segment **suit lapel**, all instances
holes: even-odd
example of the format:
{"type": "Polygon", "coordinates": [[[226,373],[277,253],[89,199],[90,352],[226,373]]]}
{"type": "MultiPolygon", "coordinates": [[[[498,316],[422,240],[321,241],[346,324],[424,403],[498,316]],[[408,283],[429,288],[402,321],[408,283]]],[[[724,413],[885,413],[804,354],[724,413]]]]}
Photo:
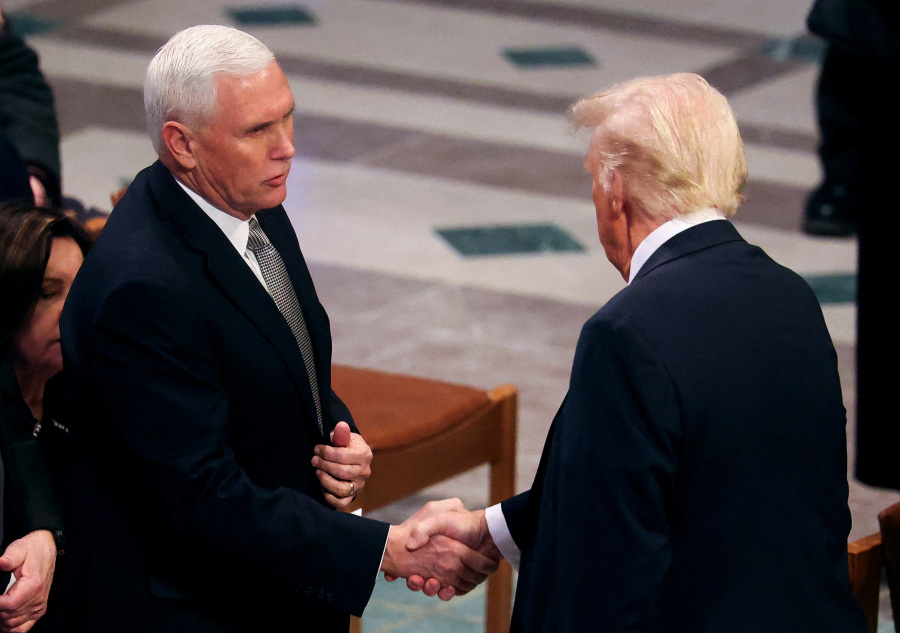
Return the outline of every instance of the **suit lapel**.
{"type": "Polygon", "coordinates": [[[277,208],[260,211],[257,216],[261,226],[283,259],[301,308],[310,336],[322,399],[323,417],[327,430],[329,422],[328,392],[330,388],[331,354],[331,341],[330,324],[326,311],[319,301],[314,284],[302,254],[295,231],[283,208],[277,208]]]}
{"type": "Polygon", "coordinates": [[[150,184],[161,214],[175,226],[177,232],[190,248],[204,256],[208,274],[224,293],[256,327],[278,353],[288,369],[305,403],[309,419],[316,420],[316,411],[309,381],[298,345],[287,323],[272,299],[223,233],[175,182],[174,178],[162,164],[158,162],[153,166],[150,184]]]}

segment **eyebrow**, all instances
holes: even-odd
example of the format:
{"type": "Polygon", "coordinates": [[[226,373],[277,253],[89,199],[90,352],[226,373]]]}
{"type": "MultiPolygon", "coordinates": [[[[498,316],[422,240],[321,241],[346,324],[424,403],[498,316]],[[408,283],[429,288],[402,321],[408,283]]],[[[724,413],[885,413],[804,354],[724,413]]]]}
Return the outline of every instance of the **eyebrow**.
{"type": "Polygon", "coordinates": [[[275,119],[257,122],[246,127],[244,131],[246,133],[265,128],[275,124],[279,121],[293,115],[296,109],[296,103],[294,102],[286,113],[279,119],[275,119]]]}

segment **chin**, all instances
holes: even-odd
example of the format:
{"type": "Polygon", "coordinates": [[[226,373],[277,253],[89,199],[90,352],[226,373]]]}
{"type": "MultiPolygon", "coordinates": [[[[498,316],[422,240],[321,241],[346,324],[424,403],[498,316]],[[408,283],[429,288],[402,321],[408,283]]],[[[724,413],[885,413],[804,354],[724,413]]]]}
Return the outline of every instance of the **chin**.
{"type": "Polygon", "coordinates": [[[40,368],[41,373],[49,377],[55,375],[63,370],[63,366],[61,358],[51,358],[43,361],[39,361],[36,366],[40,368]]]}
{"type": "Polygon", "coordinates": [[[283,204],[286,198],[285,195],[275,197],[271,198],[262,208],[273,208],[283,204]]]}

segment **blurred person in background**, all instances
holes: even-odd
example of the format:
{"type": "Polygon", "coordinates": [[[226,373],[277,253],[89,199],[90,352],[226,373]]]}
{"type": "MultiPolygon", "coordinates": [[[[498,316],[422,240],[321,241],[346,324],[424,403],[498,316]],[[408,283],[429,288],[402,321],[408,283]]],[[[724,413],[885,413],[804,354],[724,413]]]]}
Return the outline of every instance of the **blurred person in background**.
{"type": "Polygon", "coordinates": [[[46,612],[52,583],[51,614],[35,630],[59,632],[65,619],[66,589],[58,589],[53,580],[65,539],[60,474],[65,467],[67,431],[60,409],[61,398],[59,377],[62,367],[59,326],[60,315],[70,287],[91,244],[81,226],[60,211],[25,204],[7,203],[0,205],[0,341],[0,482],[0,566],[2,590],[7,590],[0,597],[0,631],[27,631],[46,612]]]}
{"type": "Polygon", "coordinates": [[[821,136],[819,154],[824,176],[821,184],[809,195],[802,229],[809,234],[828,236],[858,235],[856,378],[856,478],[866,484],[900,491],[900,468],[896,454],[900,441],[896,416],[890,415],[895,379],[885,367],[890,365],[897,335],[892,312],[879,305],[889,284],[888,275],[893,266],[892,253],[898,232],[896,214],[888,211],[895,201],[896,159],[891,155],[900,142],[893,99],[886,97],[882,86],[900,71],[900,4],[895,0],[815,0],[807,20],[809,30],[826,41],[827,48],[816,92],[816,106],[821,136]]]}
{"type": "Polygon", "coordinates": [[[59,144],[60,140],[53,93],[40,69],[37,55],[16,32],[3,13],[3,7],[0,3],[0,130],[12,144],[25,163],[35,203],[39,206],[60,206],[62,202],[61,193],[61,173],[59,144]]]}

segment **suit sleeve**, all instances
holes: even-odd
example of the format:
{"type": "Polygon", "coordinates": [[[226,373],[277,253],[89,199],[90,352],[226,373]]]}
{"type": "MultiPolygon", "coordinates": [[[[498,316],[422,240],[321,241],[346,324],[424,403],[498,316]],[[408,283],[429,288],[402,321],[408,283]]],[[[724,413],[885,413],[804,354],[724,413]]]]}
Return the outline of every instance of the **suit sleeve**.
{"type": "Polygon", "coordinates": [[[11,537],[17,538],[33,531],[41,529],[58,530],[63,529],[62,512],[53,485],[49,469],[36,439],[19,440],[12,443],[7,459],[15,464],[16,472],[9,475],[10,485],[19,486],[22,502],[21,533],[14,535],[7,535],[7,543],[11,537]]]}
{"type": "Polygon", "coordinates": [[[530,491],[525,491],[502,502],[501,507],[507,528],[517,547],[521,550],[531,546],[533,542],[533,529],[536,523],[536,517],[528,513],[528,502],[530,491]]]}
{"type": "MultiPolygon", "coordinates": [[[[3,445],[2,466],[5,471],[5,493],[2,502],[4,506],[4,533],[0,554],[10,542],[38,529],[59,530],[64,528],[62,511],[54,488],[50,470],[36,438],[31,437],[21,439],[14,439],[3,445]]],[[[0,424],[5,425],[9,421],[0,419],[0,424]]]]}
{"type": "Polygon", "coordinates": [[[331,428],[333,429],[336,424],[341,421],[347,422],[350,427],[352,432],[359,434],[360,432],[356,426],[351,413],[346,405],[335,392],[331,389],[331,407],[332,417],[331,428]]]}
{"type": "MultiPolygon", "coordinates": [[[[679,448],[681,420],[676,392],[669,374],[652,349],[636,331],[623,322],[596,317],[587,323],[578,342],[567,401],[556,418],[537,516],[529,517],[536,535],[533,550],[523,553],[522,572],[556,569],[569,583],[550,583],[545,593],[549,608],[535,610],[535,616],[551,614],[560,630],[653,631],[662,586],[672,558],[667,510],[675,477],[679,448]],[[559,607],[565,605],[591,605],[591,609],[559,607]]],[[[511,518],[520,514],[517,503],[504,508],[511,518]]]]}
{"type": "Polygon", "coordinates": [[[172,531],[201,539],[241,566],[260,569],[298,588],[311,587],[330,598],[333,607],[355,614],[361,613],[371,593],[387,536],[389,525],[329,510],[303,493],[288,488],[266,489],[254,484],[239,466],[229,444],[228,398],[220,383],[213,340],[182,299],[159,284],[141,281],[122,285],[105,299],[91,335],[91,374],[102,401],[108,404],[112,441],[128,457],[138,480],[172,531]]]}

